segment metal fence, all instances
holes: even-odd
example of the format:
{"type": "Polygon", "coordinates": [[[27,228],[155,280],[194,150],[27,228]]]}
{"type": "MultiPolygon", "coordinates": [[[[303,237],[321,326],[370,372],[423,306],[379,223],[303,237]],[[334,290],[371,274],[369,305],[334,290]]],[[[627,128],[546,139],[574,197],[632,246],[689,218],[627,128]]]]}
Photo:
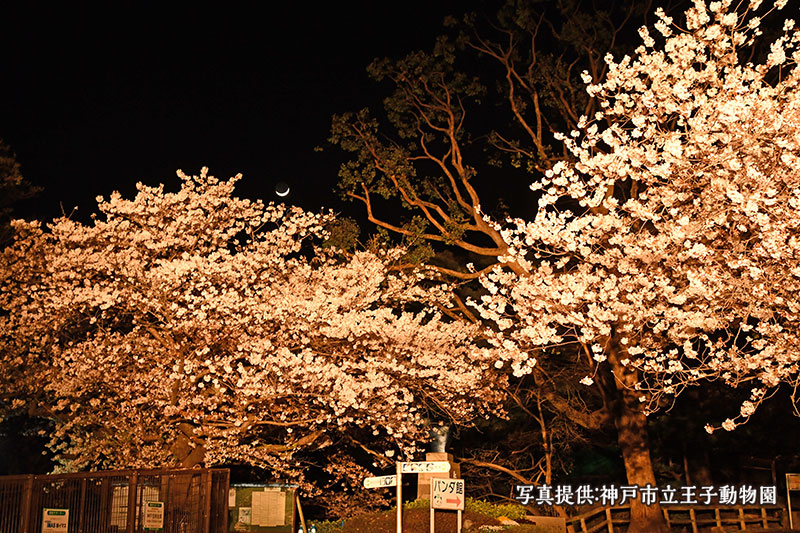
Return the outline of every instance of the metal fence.
{"type": "Polygon", "coordinates": [[[227,531],[229,475],[228,469],[194,469],[190,470],[142,470],[91,472],[69,474],[6,476],[0,477],[0,533],[38,533],[48,529],[62,533],[144,533],[146,525],[145,512],[153,502],[161,502],[159,512],[163,514],[161,533],[223,533],[227,531]],[[58,524],[43,529],[43,516],[46,509],[67,510],[66,517],[58,524]]]}

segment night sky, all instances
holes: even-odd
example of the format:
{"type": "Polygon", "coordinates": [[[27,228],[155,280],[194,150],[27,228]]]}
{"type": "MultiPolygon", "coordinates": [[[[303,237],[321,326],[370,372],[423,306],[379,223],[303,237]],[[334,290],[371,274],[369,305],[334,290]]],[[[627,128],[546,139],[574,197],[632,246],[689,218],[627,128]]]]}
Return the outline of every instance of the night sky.
{"type": "Polygon", "coordinates": [[[331,114],[379,104],[386,90],[368,78],[365,68],[377,56],[399,57],[414,49],[430,49],[445,15],[460,13],[479,3],[406,1],[393,4],[374,2],[329,3],[324,7],[303,3],[280,7],[264,2],[265,12],[240,4],[203,10],[187,3],[184,9],[135,2],[93,11],[73,4],[57,8],[41,5],[6,8],[0,40],[3,56],[0,89],[0,136],[16,153],[24,176],[45,191],[16,210],[22,215],[51,218],[78,205],[78,217],[84,218],[95,209],[95,196],[118,190],[130,198],[137,180],[150,184],[164,182],[176,189],[175,169],[196,174],[202,166],[208,166],[212,174],[223,179],[241,171],[245,176],[238,189],[241,195],[273,201],[275,183],[285,181],[292,186],[291,202],[315,210],[324,205],[341,211],[345,206],[333,193],[338,166],[347,156],[327,143],[331,114]],[[314,152],[315,146],[327,147],[323,153],[314,152]]]}
{"type": "MultiPolygon", "coordinates": [[[[360,215],[362,205],[344,204],[334,192],[339,166],[348,156],[327,142],[332,114],[368,107],[378,108],[388,89],[367,78],[366,67],[374,57],[400,57],[416,49],[430,49],[441,30],[444,16],[482,7],[490,14],[498,0],[405,0],[393,3],[379,1],[277,4],[269,2],[229,4],[200,9],[196,3],[110,3],[95,11],[74,3],[53,6],[29,2],[5,3],[0,18],[0,137],[14,150],[27,180],[45,189],[35,198],[15,207],[17,215],[50,219],[78,207],[76,217],[84,221],[96,208],[95,196],[118,190],[130,198],[137,180],[152,185],[165,182],[170,190],[177,189],[176,169],[196,174],[203,165],[220,179],[242,172],[238,195],[275,201],[274,186],[283,180],[291,186],[290,202],[315,211],[323,206],[360,215]]],[[[760,431],[755,424],[737,433],[749,453],[776,444],[771,431],[760,431]]],[[[691,416],[675,419],[675,440],[686,439],[688,424],[698,422],[691,416]]],[[[521,180],[515,200],[533,205],[535,196],[521,180]]],[[[738,455],[740,449],[726,444],[736,436],[714,435],[721,448],[738,455]]],[[[763,409],[771,417],[763,427],[785,425],[785,419],[763,409]]],[[[0,457],[16,460],[14,441],[0,457]]],[[[791,448],[792,435],[778,443],[791,448]]],[[[675,441],[665,438],[661,445],[666,447],[675,441]]],[[[684,412],[695,414],[691,402],[684,412]]]]}

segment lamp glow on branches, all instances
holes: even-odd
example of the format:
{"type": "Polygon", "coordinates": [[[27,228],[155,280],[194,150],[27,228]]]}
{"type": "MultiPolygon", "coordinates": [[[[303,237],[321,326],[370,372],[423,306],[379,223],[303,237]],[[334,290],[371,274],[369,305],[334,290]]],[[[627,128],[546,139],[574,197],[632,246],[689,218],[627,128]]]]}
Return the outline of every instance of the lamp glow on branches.
{"type": "Polygon", "coordinates": [[[523,369],[527,356],[514,350],[477,348],[475,343],[484,333],[474,325],[446,322],[434,311],[410,312],[404,309],[412,301],[431,302],[449,297],[446,288],[416,286],[416,278],[389,274],[388,267],[399,252],[342,254],[319,246],[331,215],[304,212],[298,208],[251,201],[232,196],[237,177],[221,182],[203,170],[199,176],[180,174],[181,188],[173,193],[140,184],[133,201],[115,193],[108,199],[98,198],[99,210],[90,226],[62,217],[49,224],[15,221],[17,240],[0,254],[0,414],[24,409],[55,421],[50,445],[65,468],[243,463],[270,469],[275,476],[305,483],[306,469],[320,449],[337,460],[329,475],[358,484],[366,471],[347,450],[371,450],[377,462],[387,449],[408,457],[429,440],[425,418],[431,414],[460,423],[499,412],[506,377],[494,367],[498,361],[523,369]]]}
{"type": "MultiPolygon", "coordinates": [[[[800,386],[800,199],[800,34],[788,19],[763,64],[745,63],[740,59],[760,35],[760,0],[754,0],[737,11],[730,1],[694,1],[682,30],[662,11],[657,11],[656,38],[645,27],[639,31],[643,42],[633,57],[607,58],[607,78],[587,89],[599,99],[601,112],[580,119],[580,130],[561,137],[576,162],[560,162],[531,186],[542,194],[536,218],[491,221],[512,247],[507,260],[524,266],[529,274],[519,277],[500,267],[481,279],[491,294],[475,304],[485,318],[496,321],[509,339],[526,348],[575,342],[597,366],[613,355],[640,373],[639,398],[648,412],[657,408],[664,398],[703,381],[716,380],[751,391],[750,398],[721,427],[730,430],[748,418],[769,392],[782,383],[800,386]],[[513,320],[503,311],[514,309],[513,320]]],[[[786,0],[771,3],[771,10],[783,8],[786,0]]]]}

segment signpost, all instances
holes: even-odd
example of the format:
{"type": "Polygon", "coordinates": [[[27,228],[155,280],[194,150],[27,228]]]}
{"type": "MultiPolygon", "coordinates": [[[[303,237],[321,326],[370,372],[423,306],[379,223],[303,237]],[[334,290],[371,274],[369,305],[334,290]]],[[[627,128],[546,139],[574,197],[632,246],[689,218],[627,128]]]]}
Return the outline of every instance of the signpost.
{"type": "MultiPolygon", "coordinates": [[[[366,488],[373,488],[396,487],[397,501],[397,533],[402,533],[402,474],[438,473],[449,472],[451,468],[451,464],[447,461],[420,461],[416,462],[397,462],[395,475],[382,476],[365,478],[363,483],[366,488]]],[[[463,509],[463,480],[461,480],[461,493],[462,505],[461,509],[463,509]]],[[[461,516],[461,512],[459,509],[459,531],[460,533],[461,516]]]]}
{"type": "Polygon", "coordinates": [[[402,533],[402,473],[410,473],[414,474],[436,472],[448,472],[451,467],[449,462],[445,461],[424,461],[420,462],[397,462],[397,533],[402,533]]]}
{"type": "Polygon", "coordinates": [[[463,479],[433,478],[431,481],[431,497],[430,501],[432,509],[451,510],[464,510],[465,496],[463,479]]]}
{"type": "Polygon", "coordinates": [[[365,478],[363,483],[365,488],[373,488],[392,487],[396,486],[397,482],[397,475],[387,475],[386,476],[382,476],[365,478]]]}
{"type": "Polygon", "coordinates": [[[451,468],[449,461],[421,461],[419,462],[404,462],[400,463],[402,473],[417,473],[449,472],[451,468]]]}
{"type": "Polygon", "coordinates": [[[461,533],[462,525],[462,513],[465,503],[465,485],[463,479],[436,478],[431,478],[430,507],[430,533],[434,533],[435,521],[435,510],[457,510],[457,533],[461,533]]]}

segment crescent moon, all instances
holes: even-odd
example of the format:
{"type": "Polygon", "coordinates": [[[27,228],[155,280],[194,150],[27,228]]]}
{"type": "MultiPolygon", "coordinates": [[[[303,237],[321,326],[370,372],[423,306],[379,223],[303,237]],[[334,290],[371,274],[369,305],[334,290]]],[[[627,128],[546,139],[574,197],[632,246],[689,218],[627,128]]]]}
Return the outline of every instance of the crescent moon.
{"type": "Polygon", "coordinates": [[[289,195],[290,189],[289,185],[285,182],[282,181],[276,184],[275,191],[276,195],[280,197],[285,197],[289,195]]]}
{"type": "Polygon", "coordinates": [[[282,197],[288,196],[290,190],[287,186],[287,189],[282,193],[276,190],[276,192],[277,196],[282,197]]]}

